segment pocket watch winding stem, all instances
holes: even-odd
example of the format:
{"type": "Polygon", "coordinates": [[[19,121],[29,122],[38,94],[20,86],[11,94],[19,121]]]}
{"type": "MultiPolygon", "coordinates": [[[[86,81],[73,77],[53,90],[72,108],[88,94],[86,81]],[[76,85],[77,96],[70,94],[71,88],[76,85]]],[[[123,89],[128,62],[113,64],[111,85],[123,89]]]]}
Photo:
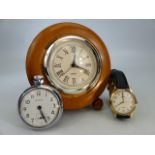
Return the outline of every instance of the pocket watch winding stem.
{"type": "Polygon", "coordinates": [[[35,86],[36,86],[44,84],[44,77],[40,75],[37,75],[33,77],[33,82],[35,86]]]}

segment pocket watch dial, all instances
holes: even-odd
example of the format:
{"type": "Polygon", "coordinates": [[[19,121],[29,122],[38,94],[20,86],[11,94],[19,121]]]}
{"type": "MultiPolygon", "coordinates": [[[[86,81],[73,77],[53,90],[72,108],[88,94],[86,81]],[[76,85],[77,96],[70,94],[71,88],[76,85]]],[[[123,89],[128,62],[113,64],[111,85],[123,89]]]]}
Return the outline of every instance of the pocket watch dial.
{"type": "Polygon", "coordinates": [[[19,112],[21,117],[24,121],[25,122],[32,127],[39,128],[45,127],[51,124],[57,119],[60,109],[60,105],[58,100],[57,97],[48,90],[44,89],[39,89],[33,88],[33,89],[27,92],[26,93],[21,99],[20,97],[19,112]]]}
{"type": "Polygon", "coordinates": [[[134,109],[136,104],[136,100],[133,94],[127,90],[121,89],[116,90],[112,95],[111,98],[112,109],[113,107],[114,111],[119,113],[120,114],[125,114],[123,115],[131,113],[134,109]]]}
{"type": "Polygon", "coordinates": [[[92,45],[82,38],[78,37],[71,36],[69,37],[65,37],[58,40],[52,45],[48,48],[47,54],[45,58],[45,67],[47,70],[48,76],[50,81],[56,85],[57,87],[65,92],[70,93],[78,93],[87,90],[94,84],[97,82],[99,76],[100,64],[99,57],[97,53],[92,45]]]}

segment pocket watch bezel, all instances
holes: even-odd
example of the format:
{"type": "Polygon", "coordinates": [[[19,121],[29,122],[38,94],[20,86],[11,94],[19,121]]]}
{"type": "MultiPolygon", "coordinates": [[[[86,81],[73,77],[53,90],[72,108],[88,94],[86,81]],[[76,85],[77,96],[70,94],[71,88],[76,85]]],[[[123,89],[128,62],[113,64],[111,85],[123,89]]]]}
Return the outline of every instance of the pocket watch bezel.
{"type": "Polygon", "coordinates": [[[43,62],[45,73],[48,79],[58,90],[64,92],[62,93],[75,94],[84,93],[89,91],[89,90],[93,88],[98,81],[100,76],[102,66],[103,67],[101,63],[101,58],[97,51],[97,50],[91,42],[88,41],[90,40],[85,39],[85,38],[73,35],[67,35],[69,36],[65,36],[58,39],[50,45],[45,54],[44,59],[44,64],[43,62]],[[94,77],[91,81],[91,82],[86,85],[82,88],[78,89],[71,89],[63,88],[58,82],[54,81],[53,77],[49,75],[49,60],[52,54],[54,48],[64,42],[71,41],[69,40],[73,41],[72,40],[80,41],[87,45],[92,51],[97,63],[97,69],[96,73],[94,77]]]}
{"type": "Polygon", "coordinates": [[[18,112],[20,117],[25,124],[29,126],[27,127],[33,128],[31,129],[38,130],[47,129],[51,127],[57,123],[60,119],[63,113],[63,102],[61,97],[58,91],[54,88],[49,86],[43,85],[40,85],[36,86],[32,86],[26,89],[20,96],[18,102],[18,112]],[[59,106],[59,109],[57,114],[54,120],[48,124],[44,126],[40,127],[36,126],[33,126],[25,121],[21,114],[21,108],[20,110],[21,104],[25,96],[26,95],[32,91],[34,90],[38,90],[36,89],[43,89],[48,91],[53,94],[56,98],[58,102],[59,106]]]}

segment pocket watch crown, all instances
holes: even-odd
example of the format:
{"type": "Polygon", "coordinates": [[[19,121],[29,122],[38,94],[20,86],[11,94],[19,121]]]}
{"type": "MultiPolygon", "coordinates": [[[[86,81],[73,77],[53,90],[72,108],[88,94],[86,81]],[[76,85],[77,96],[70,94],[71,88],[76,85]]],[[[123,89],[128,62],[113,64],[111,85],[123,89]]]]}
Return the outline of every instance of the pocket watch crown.
{"type": "Polygon", "coordinates": [[[36,75],[33,77],[33,81],[34,85],[42,85],[44,82],[44,77],[41,75],[36,75]]]}

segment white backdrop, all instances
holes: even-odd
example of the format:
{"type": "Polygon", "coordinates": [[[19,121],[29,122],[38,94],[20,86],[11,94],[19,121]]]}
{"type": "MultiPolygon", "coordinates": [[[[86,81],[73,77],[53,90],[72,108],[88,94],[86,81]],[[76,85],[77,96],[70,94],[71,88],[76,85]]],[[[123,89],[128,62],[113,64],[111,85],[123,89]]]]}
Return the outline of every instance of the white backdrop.
{"type": "Polygon", "coordinates": [[[155,134],[155,107],[154,98],[155,86],[154,82],[155,76],[155,20],[0,20],[0,79],[1,83],[0,96],[0,134],[155,134]],[[108,49],[111,57],[112,68],[116,68],[124,71],[131,87],[134,91],[139,102],[137,110],[133,118],[129,120],[120,121],[114,118],[108,105],[108,94],[106,90],[101,97],[105,103],[105,107],[100,111],[95,111],[89,107],[82,110],[74,111],[65,111],[62,120],[52,128],[44,131],[34,131],[28,128],[19,118],[17,110],[17,102],[20,95],[29,85],[26,75],[25,68],[25,57],[29,46],[34,37],[44,28],[50,25],[65,21],[70,21],[83,24],[94,30],[104,41],[108,49]]]}

